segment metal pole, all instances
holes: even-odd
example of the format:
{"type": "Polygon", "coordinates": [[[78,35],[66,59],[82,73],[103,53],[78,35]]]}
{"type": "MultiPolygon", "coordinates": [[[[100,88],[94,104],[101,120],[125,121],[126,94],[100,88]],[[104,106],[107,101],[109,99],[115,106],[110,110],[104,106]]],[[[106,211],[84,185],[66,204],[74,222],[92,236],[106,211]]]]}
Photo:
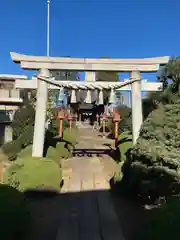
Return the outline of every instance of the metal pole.
{"type": "Polygon", "coordinates": [[[50,0],[47,0],[47,56],[50,56],[50,0]]]}

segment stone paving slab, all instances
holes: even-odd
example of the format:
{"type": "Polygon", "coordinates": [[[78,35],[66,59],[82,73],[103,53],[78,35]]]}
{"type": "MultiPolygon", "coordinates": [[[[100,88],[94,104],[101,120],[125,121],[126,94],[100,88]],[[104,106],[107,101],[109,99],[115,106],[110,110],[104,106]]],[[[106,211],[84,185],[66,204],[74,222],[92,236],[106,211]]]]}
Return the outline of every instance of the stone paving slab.
{"type": "MultiPolygon", "coordinates": [[[[63,210],[59,219],[59,226],[56,240],[124,240],[120,224],[112,203],[109,188],[110,188],[107,176],[108,169],[104,168],[102,158],[94,157],[87,157],[76,157],[63,161],[67,161],[64,165],[62,162],[64,184],[61,192],[63,199],[64,204],[62,207],[63,210]]],[[[96,141],[88,140],[82,138],[87,134],[83,132],[81,135],[80,140],[76,147],[80,149],[85,148],[93,148],[97,146],[96,141]]],[[[85,131],[91,132],[87,129],[84,129],[85,131]]],[[[101,148],[105,148],[102,144],[101,148]]]]}
{"type": "Polygon", "coordinates": [[[98,197],[98,202],[99,212],[100,222],[102,234],[102,239],[107,240],[125,240],[120,227],[119,221],[114,209],[109,191],[99,192],[97,193],[98,197]]]}

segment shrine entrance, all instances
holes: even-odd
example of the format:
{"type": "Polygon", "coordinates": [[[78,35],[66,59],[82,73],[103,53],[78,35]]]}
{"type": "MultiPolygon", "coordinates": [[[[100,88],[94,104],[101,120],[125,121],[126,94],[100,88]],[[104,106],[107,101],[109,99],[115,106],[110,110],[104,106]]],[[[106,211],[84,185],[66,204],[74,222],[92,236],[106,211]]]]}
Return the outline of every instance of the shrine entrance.
{"type": "MultiPolygon", "coordinates": [[[[36,70],[41,70],[37,77],[30,81],[25,80],[23,84],[21,79],[19,84],[20,88],[37,88],[37,94],[36,111],[34,132],[32,156],[35,157],[42,157],[43,155],[44,140],[46,121],[46,110],[47,104],[48,88],[52,89],[52,85],[58,88],[62,87],[71,90],[71,103],[82,102],[79,98],[79,91],[85,91],[85,102],[90,104],[96,100],[99,105],[103,105],[104,98],[103,94],[104,90],[109,92],[109,102],[113,103],[114,99],[115,89],[120,89],[124,90],[124,88],[131,90],[132,96],[132,127],[133,143],[135,144],[137,140],[142,122],[142,113],[141,90],[148,91],[159,91],[162,84],[160,83],[147,83],[141,84],[141,72],[154,72],[158,71],[160,64],[167,64],[169,60],[169,57],[162,57],[142,59],[105,59],[71,58],[63,58],[35,56],[28,56],[15,53],[11,53],[12,60],[16,63],[19,63],[23,69],[36,70]],[[52,78],[49,70],[53,69],[56,70],[79,71],[85,71],[86,73],[85,81],[56,81],[52,78]],[[123,82],[96,82],[96,71],[130,72],[130,79],[123,82]]],[[[114,121],[118,122],[120,117],[114,116],[114,121]]],[[[72,117],[70,115],[70,123],[72,117]]]]}

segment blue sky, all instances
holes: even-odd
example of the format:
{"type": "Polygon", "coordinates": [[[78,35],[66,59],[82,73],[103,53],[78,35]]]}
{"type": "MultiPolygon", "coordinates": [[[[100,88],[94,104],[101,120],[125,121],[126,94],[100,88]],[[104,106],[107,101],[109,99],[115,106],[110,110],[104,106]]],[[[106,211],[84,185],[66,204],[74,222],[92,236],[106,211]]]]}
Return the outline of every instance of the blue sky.
{"type": "MultiPolygon", "coordinates": [[[[180,4],[180,0],[51,0],[51,56],[58,56],[87,57],[98,57],[105,56],[119,58],[151,57],[168,55],[172,55],[176,56],[180,55],[180,13],[179,15],[180,4]]],[[[0,46],[0,73],[19,74],[23,73],[29,75],[27,71],[21,70],[19,66],[12,62],[9,53],[13,51],[25,54],[38,55],[46,55],[46,20],[47,0],[1,0],[0,11],[0,29],[1,33],[0,46]]],[[[147,74],[143,77],[153,80],[155,75],[147,74]]],[[[128,74],[122,74],[121,77],[128,77],[128,74]]]]}

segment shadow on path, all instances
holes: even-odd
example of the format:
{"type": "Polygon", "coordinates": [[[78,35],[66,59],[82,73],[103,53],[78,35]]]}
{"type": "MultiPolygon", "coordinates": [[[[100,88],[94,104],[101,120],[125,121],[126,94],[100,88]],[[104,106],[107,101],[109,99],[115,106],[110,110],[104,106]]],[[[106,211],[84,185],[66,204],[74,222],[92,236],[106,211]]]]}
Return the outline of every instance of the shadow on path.
{"type": "Polygon", "coordinates": [[[42,194],[43,198],[28,197],[30,202],[31,210],[31,223],[29,235],[26,240],[50,240],[48,239],[55,240],[72,240],[76,239],[78,240],[93,239],[100,240],[104,239],[121,240],[125,240],[122,236],[121,227],[114,209],[112,202],[111,195],[108,190],[97,190],[67,193],[62,193],[58,194],[56,191],[53,196],[50,190],[50,194],[47,198],[48,191],[43,190],[38,194],[42,194]]]}
{"type": "Polygon", "coordinates": [[[104,157],[102,156],[106,155],[112,158],[113,160],[118,161],[120,156],[119,150],[117,149],[109,148],[111,149],[98,149],[82,148],[75,148],[73,152],[73,156],[76,157],[95,157],[93,156],[100,157],[104,157]]]}
{"type": "Polygon", "coordinates": [[[26,196],[30,202],[31,212],[31,223],[29,235],[26,240],[71,240],[78,239],[76,240],[95,239],[100,240],[104,239],[119,240],[125,240],[120,237],[122,231],[126,240],[134,240],[137,233],[143,226],[153,215],[154,211],[145,209],[137,203],[130,199],[125,198],[110,191],[110,195],[108,190],[97,190],[80,192],[64,193],[60,193],[47,190],[39,191],[37,196],[37,189],[35,196],[26,194],[26,196]],[[110,200],[113,204],[109,204],[110,200]]]}

